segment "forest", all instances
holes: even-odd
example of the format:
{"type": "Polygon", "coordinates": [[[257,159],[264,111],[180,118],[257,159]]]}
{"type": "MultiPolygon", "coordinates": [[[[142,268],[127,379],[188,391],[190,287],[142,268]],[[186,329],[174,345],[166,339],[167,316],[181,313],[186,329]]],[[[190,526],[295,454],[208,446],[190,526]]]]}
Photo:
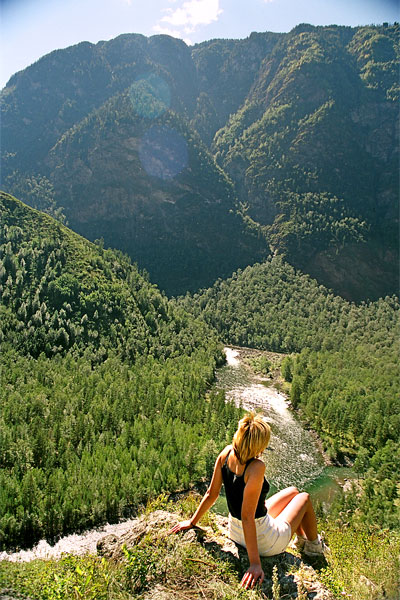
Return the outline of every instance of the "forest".
{"type": "MultiPolygon", "coordinates": [[[[381,590],[392,590],[395,583],[395,558],[386,559],[398,547],[400,454],[399,439],[400,420],[398,351],[399,341],[399,300],[394,296],[356,304],[343,299],[293,267],[281,255],[234,272],[232,276],[194,294],[168,299],[129,258],[119,251],[104,249],[103,241],[89,242],[50,216],[0,192],[0,548],[9,550],[31,546],[43,537],[53,543],[63,535],[139,514],[145,506],[165,507],[169,492],[189,491],[209,481],[218,449],[230,442],[242,410],[226,400],[223,392],[210,391],[217,367],[224,363],[223,343],[283,352],[282,373],[290,389],[290,403],[306,425],[317,431],[327,453],[336,464],[353,464],[358,484],[340,499],[324,519],[335,557],[318,574],[339,599],[344,589],[355,591],[360,585],[353,581],[355,555],[360,576],[371,571],[381,590]]],[[[39,561],[0,568],[0,580],[37,598],[50,598],[61,590],[92,590],[93,597],[109,598],[110,582],[120,590],[144,589],[163,563],[149,539],[136,553],[145,560],[139,571],[135,552],[119,565],[87,557],[58,561],[39,561]]],[[[192,553],[190,560],[211,561],[209,554],[195,560],[192,553]]],[[[236,575],[230,574],[230,585],[235,586],[236,575]]]]}
{"type": "Polygon", "coordinates": [[[90,243],[51,218],[2,193],[0,197],[1,231],[1,262],[0,447],[0,543],[2,549],[30,545],[44,537],[53,541],[61,535],[133,514],[147,500],[164,491],[186,489],[210,474],[218,447],[231,439],[240,412],[221,395],[206,395],[216,367],[222,360],[222,345],[210,328],[161,294],[137,269],[126,256],[90,243]]]}
{"type": "Polygon", "coordinates": [[[147,499],[167,490],[183,489],[209,475],[218,446],[229,441],[241,411],[225,401],[222,393],[208,395],[216,367],[223,363],[222,342],[286,353],[281,372],[290,385],[290,403],[322,437],[327,452],[336,461],[351,460],[363,480],[363,497],[347,496],[345,502],[358,505],[355,513],[364,523],[388,527],[398,527],[399,428],[400,424],[398,349],[399,337],[399,304],[395,296],[356,305],[340,298],[278,257],[245,269],[199,293],[168,300],[125,255],[88,242],[57,221],[1,193],[1,370],[1,493],[0,527],[2,548],[34,543],[43,536],[54,540],[58,535],[129,515],[147,499]]]}

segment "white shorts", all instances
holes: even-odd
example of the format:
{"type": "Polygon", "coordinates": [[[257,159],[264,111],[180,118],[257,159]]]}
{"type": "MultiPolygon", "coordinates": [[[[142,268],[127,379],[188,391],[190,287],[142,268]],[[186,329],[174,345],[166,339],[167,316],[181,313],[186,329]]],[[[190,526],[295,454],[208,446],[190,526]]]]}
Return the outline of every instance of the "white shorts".
{"type": "MultiPolygon", "coordinates": [[[[255,519],[257,535],[257,543],[260,556],[271,556],[282,553],[288,545],[292,536],[291,527],[286,521],[274,519],[267,514],[265,516],[255,519]]],[[[242,521],[229,514],[229,537],[235,542],[246,547],[242,525],[242,521]]]]}

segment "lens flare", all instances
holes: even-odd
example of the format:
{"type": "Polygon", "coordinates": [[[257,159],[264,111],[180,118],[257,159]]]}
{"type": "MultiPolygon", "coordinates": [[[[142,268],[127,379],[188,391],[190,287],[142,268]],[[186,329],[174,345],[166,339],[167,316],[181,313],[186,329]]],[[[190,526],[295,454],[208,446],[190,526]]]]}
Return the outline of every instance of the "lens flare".
{"type": "Polygon", "coordinates": [[[155,127],[148,130],[143,137],[139,149],[139,157],[142,165],[148,174],[166,180],[172,179],[177,175],[188,165],[188,152],[187,143],[185,139],[173,129],[166,127],[155,127]]]}
{"type": "Polygon", "coordinates": [[[139,115],[148,119],[153,119],[158,117],[170,107],[171,101],[171,94],[169,86],[164,79],[154,73],[149,74],[139,77],[135,81],[129,88],[129,95],[134,111],[139,115]]]}

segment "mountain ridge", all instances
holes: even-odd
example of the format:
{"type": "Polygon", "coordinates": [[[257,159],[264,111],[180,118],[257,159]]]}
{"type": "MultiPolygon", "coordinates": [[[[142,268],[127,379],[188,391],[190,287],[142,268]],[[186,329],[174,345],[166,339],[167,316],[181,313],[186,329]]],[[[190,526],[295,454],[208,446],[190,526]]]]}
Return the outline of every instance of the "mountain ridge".
{"type": "MultiPolygon", "coordinates": [[[[172,295],[211,285],[214,280],[265,257],[270,251],[280,253],[294,264],[350,300],[372,299],[398,291],[398,187],[397,68],[399,57],[399,25],[357,27],[316,27],[303,24],[284,34],[254,33],[244,40],[210,40],[190,48],[183,42],[163,35],[148,37],[126,33],[109,42],[85,43],[48,55],[12,78],[2,93],[3,117],[3,188],[29,202],[26,180],[43,177],[54,187],[54,199],[76,230],[93,240],[102,236],[111,247],[121,247],[151,273],[153,279],[172,295]],[[169,123],[189,144],[189,162],[207,155],[200,178],[188,163],[170,177],[171,193],[178,194],[182,182],[197,214],[186,211],[160,215],[160,194],[165,184],[162,168],[143,175],[140,153],[140,138],[155,125],[162,127],[169,123]],[[130,229],[129,240],[120,239],[117,225],[111,235],[107,220],[101,216],[102,207],[113,213],[113,199],[119,196],[121,176],[117,168],[125,162],[129,152],[135,154],[132,164],[124,169],[130,187],[124,202],[133,206],[122,225],[130,229]],[[112,99],[126,97],[132,100],[132,112],[125,115],[132,134],[113,134],[112,99]],[[224,215],[210,211],[207,202],[199,201],[199,188],[204,199],[213,196],[216,166],[226,174],[224,215]],[[97,179],[81,193],[73,187],[83,168],[90,169],[98,154],[97,179]],[[81,135],[81,157],[72,151],[57,159],[61,141],[81,135]],[[103,114],[108,126],[107,141],[94,133],[95,115],[103,114]],[[92,225],[77,221],[76,204],[85,205],[94,218],[92,225]],[[107,171],[100,164],[109,151],[116,175],[107,183],[107,171]],[[145,187],[147,220],[144,224],[136,207],[145,187]],[[333,219],[324,197],[341,203],[333,219]],[[311,212],[305,204],[306,194],[314,194],[315,200],[311,212]],[[208,227],[215,244],[207,244],[208,227]],[[255,235],[248,229],[251,218],[255,235]]],[[[166,144],[163,156],[153,154],[165,141],[153,140],[147,150],[160,165],[172,149],[166,144]]]]}

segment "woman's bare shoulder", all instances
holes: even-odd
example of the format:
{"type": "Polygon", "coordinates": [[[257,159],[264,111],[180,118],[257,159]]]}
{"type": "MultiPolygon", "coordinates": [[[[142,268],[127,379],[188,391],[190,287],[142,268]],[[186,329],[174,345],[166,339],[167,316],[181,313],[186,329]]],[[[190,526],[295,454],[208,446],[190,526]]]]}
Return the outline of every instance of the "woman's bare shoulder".
{"type": "Polygon", "coordinates": [[[232,445],[228,445],[220,452],[219,457],[218,457],[221,462],[224,462],[229,453],[232,449],[232,445]]]}
{"type": "Polygon", "coordinates": [[[246,474],[249,476],[263,477],[265,472],[265,465],[263,461],[260,459],[256,458],[251,461],[251,462],[246,470],[246,474]]]}

